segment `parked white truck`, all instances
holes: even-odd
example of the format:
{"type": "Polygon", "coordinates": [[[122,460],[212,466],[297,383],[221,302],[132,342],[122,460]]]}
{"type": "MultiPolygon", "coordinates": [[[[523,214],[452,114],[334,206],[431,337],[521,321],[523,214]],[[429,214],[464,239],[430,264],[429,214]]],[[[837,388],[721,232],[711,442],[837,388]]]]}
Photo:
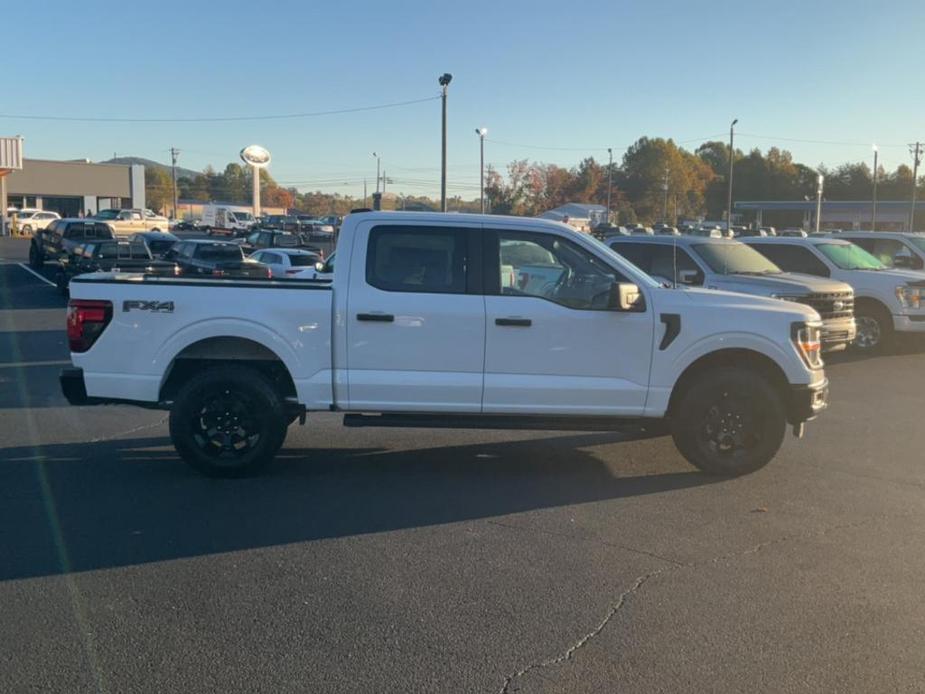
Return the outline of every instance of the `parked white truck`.
{"type": "Polygon", "coordinates": [[[332,280],[213,280],[102,273],[72,279],[67,331],[74,365],[60,374],[63,393],[72,404],[131,403],[170,410],[170,435],[183,460],[207,475],[238,476],[267,465],[284,442],[288,425],[314,411],[344,412],[345,425],[488,428],[613,429],[666,419],[681,454],[704,472],[736,476],[764,466],[779,450],[788,422],[796,433],[826,405],[828,389],[820,354],[820,320],[815,310],[799,304],[726,292],[664,287],[593,238],[548,220],[456,214],[379,212],[348,215],[340,232],[337,269],[332,280]],[[519,286],[517,264],[537,257],[550,258],[558,270],[544,283],[519,286]]]}
{"type": "Polygon", "coordinates": [[[248,208],[237,206],[209,205],[203,207],[202,220],[202,225],[207,234],[225,234],[233,236],[244,236],[257,222],[248,208]]]}

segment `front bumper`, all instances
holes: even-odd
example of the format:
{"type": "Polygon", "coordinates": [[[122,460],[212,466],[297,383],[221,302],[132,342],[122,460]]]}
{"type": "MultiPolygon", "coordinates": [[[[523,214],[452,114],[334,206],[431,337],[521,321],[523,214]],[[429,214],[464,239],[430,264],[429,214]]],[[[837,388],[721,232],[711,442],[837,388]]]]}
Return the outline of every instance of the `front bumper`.
{"type": "Polygon", "coordinates": [[[855,319],[852,317],[826,321],[823,321],[822,332],[822,342],[823,352],[828,352],[839,351],[845,349],[849,343],[853,342],[856,337],[857,331],[855,319]]]}
{"type": "Polygon", "coordinates": [[[925,315],[910,314],[908,315],[893,315],[894,328],[896,332],[925,332],[925,315]]]}
{"type": "Polygon", "coordinates": [[[828,406],[829,394],[829,380],[824,378],[820,381],[809,385],[803,384],[790,386],[790,395],[788,413],[788,421],[792,424],[798,424],[813,419],[824,409],[828,406]]]}

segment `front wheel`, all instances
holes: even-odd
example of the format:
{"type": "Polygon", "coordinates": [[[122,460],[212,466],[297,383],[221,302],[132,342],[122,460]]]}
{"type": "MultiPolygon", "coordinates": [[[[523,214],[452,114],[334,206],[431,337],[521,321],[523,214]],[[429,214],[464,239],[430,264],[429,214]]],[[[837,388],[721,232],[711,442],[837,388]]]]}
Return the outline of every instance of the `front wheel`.
{"type": "Polygon", "coordinates": [[[201,473],[211,477],[240,477],[255,473],[270,463],[285,439],[288,422],[282,399],[267,378],[252,369],[221,366],[202,372],[187,382],[176,395],[169,419],[170,435],[176,449],[185,462],[201,473]]]}
{"type": "Polygon", "coordinates": [[[739,476],[759,470],[774,457],[782,444],[787,422],[785,407],[781,395],[764,377],[753,371],[737,367],[721,367],[700,374],[688,385],[672,415],[672,436],[679,451],[691,464],[710,475],[739,476]]]}
{"type": "Polygon", "coordinates": [[[884,349],[889,345],[893,337],[893,327],[892,316],[886,309],[874,304],[863,304],[856,309],[857,334],[853,346],[858,352],[874,353],[884,349]]]}

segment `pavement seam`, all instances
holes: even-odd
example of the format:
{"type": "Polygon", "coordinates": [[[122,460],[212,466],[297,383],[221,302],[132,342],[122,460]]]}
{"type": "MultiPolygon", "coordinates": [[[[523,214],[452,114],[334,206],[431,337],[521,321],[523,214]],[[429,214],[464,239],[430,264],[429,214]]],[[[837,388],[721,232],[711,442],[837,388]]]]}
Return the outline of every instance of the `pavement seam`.
{"type": "Polygon", "coordinates": [[[762,542],[743,550],[713,557],[701,562],[693,562],[657,569],[637,577],[629,588],[621,592],[599,624],[593,629],[577,640],[560,655],[530,664],[506,677],[498,694],[510,694],[511,688],[515,681],[533,671],[561,664],[572,659],[576,652],[601,633],[608,624],[622,609],[629,598],[637,592],[651,579],[662,574],[679,572],[686,569],[694,569],[758,553],[769,547],[800,540],[823,536],[831,532],[865,526],[886,519],[887,515],[879,515],[860,521],[829,526],[809,533],[794,533],[762,542]]]}
{"type": "Polygon", "coordinates": [[[140,431],[160,426],[167,422],[169,415],[167,415],[155,422],[142,425],[120,432],[107,436],[100,437],[88,440],[87,443],[98,443],[117,439],[117,438],[140,431]]]}

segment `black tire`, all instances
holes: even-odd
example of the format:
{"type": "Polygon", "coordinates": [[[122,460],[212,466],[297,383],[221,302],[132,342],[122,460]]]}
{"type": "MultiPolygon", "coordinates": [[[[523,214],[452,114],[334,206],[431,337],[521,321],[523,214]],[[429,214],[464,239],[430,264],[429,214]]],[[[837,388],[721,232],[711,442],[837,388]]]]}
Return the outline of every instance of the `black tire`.
{"type": "Polygon", "coordinates": [[[738,367],[718,367],[698,374],[686,387],[672,413],[671,428],[674,441],[681,454],[694,466],[711,475],[738,476],[751,473],[763,467],[773,458],[781,446],[787,425],[785,405],[780,394],[768,380],[756,371],[738,367]]]}
{"type": "Polygon", "coordinates": [[[55,279],[56,287],[61,295],[67,297],[69,294],[69,282],[66,274],[63,270],[59,270],[56,275],[55,279]]]}
{"type": "Polygon", "coordinates": [[[855,315],[857,326],[857,335],[852,345],[857,352],[872,354],[880,352],[886,349],[894,342],[894,329],[892,317],[888,310],[880,304],[864,302],[856,306],[855,315]]]}
{"type": "Polygon", "coordinates": [[[258,472],[270,463],[285,439],[289,421],[282,399],[269,380],[252,369],[220,365],[196,375],[181,388],[174,401],[169,418],[170,435],[176,449],[185,462],[204,475],[212,477],[242,477],[258,472]]]}
{"type": "Polygon", "coordinates": [[[44,255],[34,242],[30,244],[29,257],[29,264],[33,269],[38,270],[42,268],[44,264],[44,255]]]}

